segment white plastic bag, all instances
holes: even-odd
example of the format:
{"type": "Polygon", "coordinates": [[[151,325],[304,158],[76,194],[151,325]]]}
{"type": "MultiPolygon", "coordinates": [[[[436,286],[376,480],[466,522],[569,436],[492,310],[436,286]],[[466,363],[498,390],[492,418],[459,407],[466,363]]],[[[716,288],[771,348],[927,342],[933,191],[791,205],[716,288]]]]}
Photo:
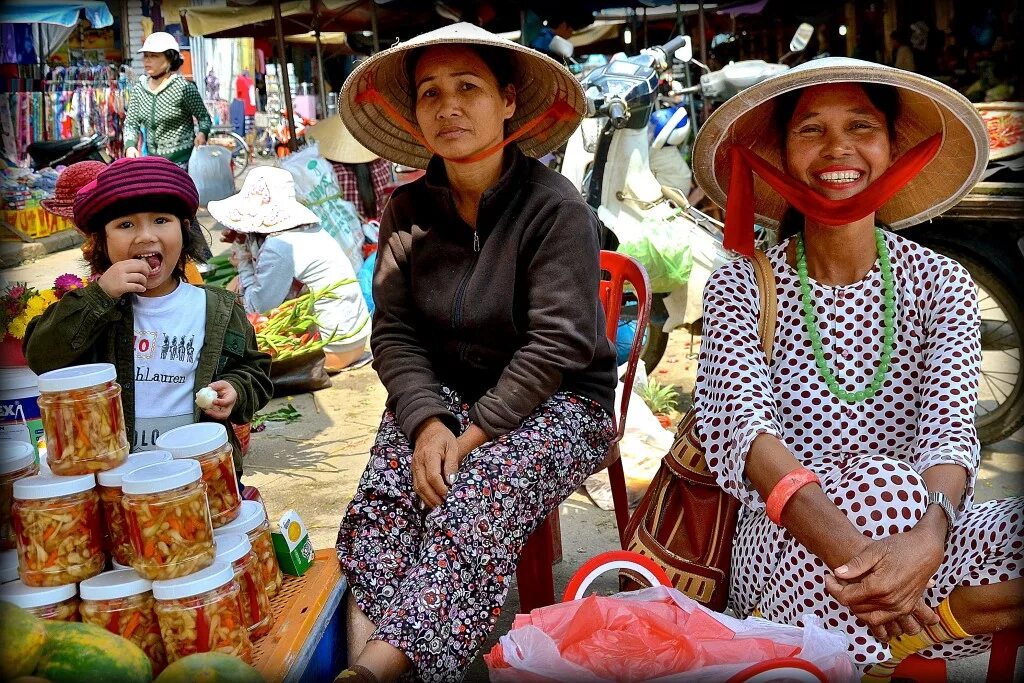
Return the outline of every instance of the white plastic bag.
{"type": "MultiPolygon", "coordinates": [[[[648,382],[644,361],[639,360],[626,418],[626,427],[623,438],[619,444],[630,508],[635,508],[648,488],[660,465],[663,457],[671,448],[674,438],[673,433],[664,428],[637,392],[648,382]]],[[[595,473],[585,480],[584,486],[588,494],[597,506],[604,510],[613,510],[613,502],[607,469],[595,473]]],[[[615,395],[615,405],[619,407],[624,386],[620,378],[615,395]]],[[[620,367],[620,376],[624,371],[625,365],[620,367]]]]}
{"type": "Polygon", "coordinates": [[[513,627],[486,657],[491,683],[517,683],[521,681],[582,681],[602,683],[625,679],[623,672],[630,672],[628,680],[662,683],[721,682],[764,659],[763,641],[769,641],[785,648],[799,648],[793,656],[817,666],[832,683],[852,683],[859,680],[847,651],[847,642],[844,635],[823,629],[819,618],[805,614],[803,628],[778,624],[753,617],[741,620],[711,611],[675,589],[660,586],[603,598],[591,597],[535,610],[529,615],[519,615],[513,627]],[[672,638],[693,649],[679,660],[690,665],[668,674],[662,668],[655,678],[643,678],[641,672],[656,670],[649,662],[673,654],[664,648],[671,642],[631,641],[629,635],[643,633],[652,639],[672,638]],[[706,664],[692,669],[695,661],[722,661],[724,651],[731,663],[706,664]],[[648,614],[638,603],[656,604],[656,611],[648,614]],[[665,619],[666,613],[672,613],[672,605],[682,612],[670,621],[665,619]],[[595,663],[605,670],[598,674],[595,663]],[[609,671],[620,674],[610,678],[609,671]]]}
{"type": "Polygon", "coordinates": [[[340,245],[352,264],[353,272],[359,272],[364,260],[362,253],[364,238],[363,229],[354,205],[341,197],[340,190],[333,168],[329,162],[320,156],[317,143],[313,142],[305,148],[284,158],[280,165],[291,174],[295,183],[297,198],[320,218],[321,225],[340,245]]]}
{"type": "Polygon", "coordinates": [[[194,147],[189,160],[188,173],[195,184],[199,194],[200,206],[205,206],[211,201],[220,201],[235,194],[234,179],[231,167],[231,155],[227,149],[218,145],[203,145],[194,147]]]}

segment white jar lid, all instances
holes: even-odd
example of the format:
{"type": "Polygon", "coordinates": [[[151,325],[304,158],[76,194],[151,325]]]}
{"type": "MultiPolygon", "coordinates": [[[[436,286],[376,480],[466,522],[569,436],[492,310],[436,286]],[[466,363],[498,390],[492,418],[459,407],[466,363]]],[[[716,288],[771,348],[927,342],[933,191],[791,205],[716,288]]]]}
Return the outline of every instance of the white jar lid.
{"type": "Polygon", "coordinates": [[[116,380],[116,370],[114,365],[109,363],[95,363],[68,367],[44,373],[38,377],[38,387],[41,392],[56,392],[80,389],[116,380]]]}
{"type": "Polygon", "coordinates": [[[251,551],[251,543],[247,535],[239,533],[217,535],[215,539],[216,556],[214,560],[229,563],[234,562],[242,558],[251,551]]]}
{"type": "Polygon", "coordinates": [[[0,474],[6,474],[18,471],[33,463],[35,459],[35,451],[32,445],[26,442],[4,439],[0,441],[0,474]]]}
{"type": "Polygon", "coordinates": [[[133,569],[121,569],[105,572],[81,582],[79,586],[79,595],[84,600],[106,600],[130,597],[148,592],[152,589],[152,582],[138,575],[133,569]]]}
{"type": "Polygon", "coordinates": [[[72,583],[60,586],[42,587],[31,587],[24,584],[19,580],[0,585],[0,601],[8,602],[22,608],[36,608],[55,604],[76,596],[76,585],[72,583]]]}
{"type": "Polygon", "coordinates": [[[0,552],[0,584],[7,583],[19,579],[18,566],[18,558],[16,549],[12,549],[6,551],[0,552]]]}
{"type": "Polygon", "coordinates": [[[128,565],[123,565],[116,561],[115,559],[111,558],[111,563],[114,570],[130,570],[133,568],[128,565]]]}
{"type": "Polygon", "coordinates": [[[233,568],[225,562],[216,561],[211,566],[189,575],[174,579],[153,581],[152,588],[154,597],[159,600],[168,600],[192,597],[215,589],[230,583],[234,578],[233,568]]]}
{"type": "Polygon", "coordinates": [[[139,453],[129,454],[124,463],[112,469],[97,473],[97,481],[100,486],[117,488],[121,486],[123,476],[142,467],[173,460],[171,454],[165,451],[148,451],[139,453]]]}
{"type": "Polygon", "coordinates": [[[157,439],[156,444],[159,449],[169,451],[174,458],[187,458],[206,454],[216,450],[228,442],[228,437],[226,429],[223,424],[211,422],[202,422],[176,428],[161,434],[157,439]]]}
{"type": "Polygon", "coordinates": [[[16,480],[13,487],[13,498],[19,500],[36,500],[72,495],[95,489],[95,476],[91,474],[71,476],[60,476],[49,473],[45,473],[23,478],[16,480]]]}
{"type": "Polygon", "coordinates": [[[215,536],[226,534],[235,534],[239,533],[246,534],[254,530],[267,520],[267,515],[262,503],[250,500],[242,500],[238,516],[230,522],[214,529],[215,536]]]}
{"type": "Polygon", "coordinates": [[[149,494],[172,490],[199,481],[202,477],[202,468],[196,460],[173,460],[171,461],[148,465],[132,471],[122,476],[122,490],[124,494],[149,494]]]}

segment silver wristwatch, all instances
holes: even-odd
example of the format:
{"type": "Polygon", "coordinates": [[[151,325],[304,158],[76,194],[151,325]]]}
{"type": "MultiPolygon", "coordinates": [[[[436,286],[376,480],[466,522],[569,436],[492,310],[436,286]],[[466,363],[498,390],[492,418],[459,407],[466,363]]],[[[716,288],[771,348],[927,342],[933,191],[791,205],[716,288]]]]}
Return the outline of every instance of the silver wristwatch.
{"type": "Polygon", "coordinates": [[[947,534],[952,531],[954,525],[957,519],[957,515],[956,511],[948,497],[943,492],[929,492],[927,503],[928,506],[935,504],[939,506],[947,517],[948,523],[948,527],[947,534]]]}

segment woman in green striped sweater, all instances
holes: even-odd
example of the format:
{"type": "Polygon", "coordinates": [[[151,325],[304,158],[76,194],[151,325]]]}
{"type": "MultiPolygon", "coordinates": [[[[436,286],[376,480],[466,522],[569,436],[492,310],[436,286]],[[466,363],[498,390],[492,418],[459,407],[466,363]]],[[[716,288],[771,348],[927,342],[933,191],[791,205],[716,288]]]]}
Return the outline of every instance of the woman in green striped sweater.
{"type": "Polygon", "coordinates": [[[140,156],[140,133],[144,129],[147,155],[164,157],[186,169],[194,146],[204,145],[211,128],[211,119],[196,85],[177,73],[183,62],[177,42],[169,33],[155,32],[148,37],[142,47],[145,74],[131,92],[124,129],[125,153],[127,157],[140,156]]]}

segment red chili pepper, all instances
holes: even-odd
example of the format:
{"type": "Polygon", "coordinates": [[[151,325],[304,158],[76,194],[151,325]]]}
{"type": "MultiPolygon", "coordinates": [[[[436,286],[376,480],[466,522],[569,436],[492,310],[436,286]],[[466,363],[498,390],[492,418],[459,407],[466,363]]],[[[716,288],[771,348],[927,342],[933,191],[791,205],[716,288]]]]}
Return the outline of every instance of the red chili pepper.
{"type": "Polygon", "coordinates": [[[114,610],[110,612],[111,616],[110,621],[106,627],[108,631],[116,635],[121,635],[120,630],[120,620],[121,610],[114,610]]]}
{"type": "Polygon", "coordinates": [[[219,473],[228,489],[230,493],[232,493],[236,500],[240,500],[237,478],[234,476],[233,467],[226,459],[219,463],[218,467],[219,473]]]}
{"type": "Polygon", "coordinates": [[[142,535],[137,516],[134,511],[130,509],[125,509],[125,519],[131,544],[136,555],[142,556],[144,552],[144,544],[142,535]]]}
{"type": "Polygon", "coordinates": [[[210,650],[209,635],[209,627],[203,607],[199,605],[196,609],[197,635],[197,651],[202,652],[206,652],[210,650]]]}
{"type": "Polygon", "coordinates": [[[249,607],[251,624],[255,624],[260,621],[261,615],[257,598],[257,588],[250,571],[243,571],[247,591],[249,596],[249,607]]]}

